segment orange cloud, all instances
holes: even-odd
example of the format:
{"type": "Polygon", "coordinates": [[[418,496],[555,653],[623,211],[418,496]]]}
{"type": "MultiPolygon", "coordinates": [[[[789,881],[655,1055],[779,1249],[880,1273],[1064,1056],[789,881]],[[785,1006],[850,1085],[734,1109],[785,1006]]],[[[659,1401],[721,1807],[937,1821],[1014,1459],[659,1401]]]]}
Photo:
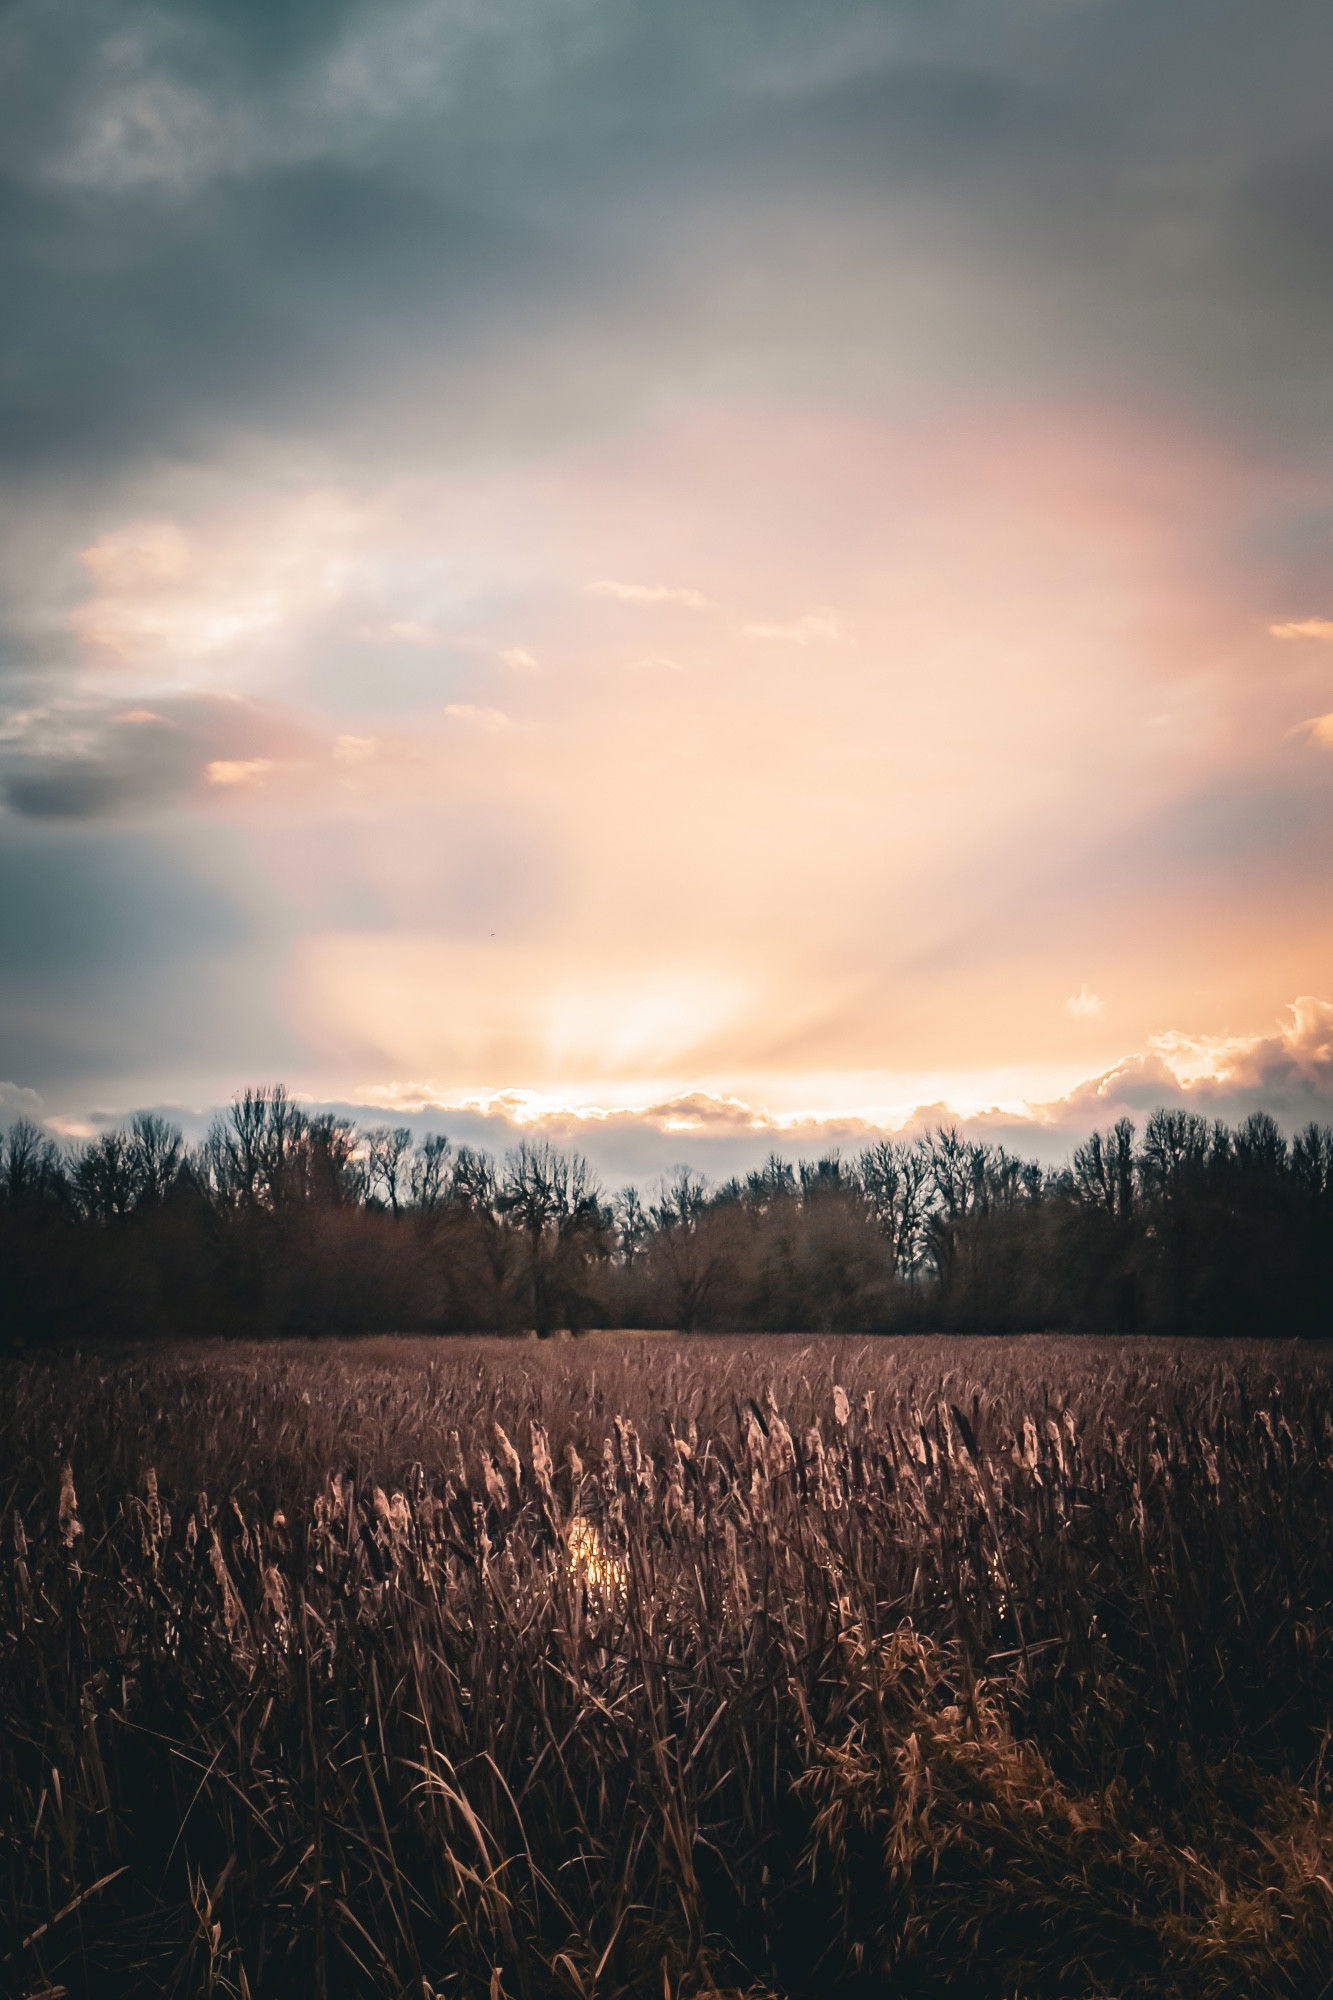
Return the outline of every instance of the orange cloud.
{"type": "Polygon", "coordinates": [[[957,1124],[970,1136],[993,1139],[1054,1162],[1091,1128],[1126,1114],[1137,1121],[1160,1104],[1176,1104],[1237,1121],[1256,1108],[1272,1109],[1291,1126],[1333,1118],[1333,1002],[1306,996],[1294,1002],[1272,1032],[1247,1036],[1201,1037],[1172,1032],[1153,1037],[1151,1046],[1056,1099],[1004,1105],[961,1104],[949,1096],[919,1099],[891,1116],[862,1111],[777,1113],[738,1095],[700,1091],[622,1103],[562,1098],[558,1093],[514,1090],[453,1097],[433,1083],[364,1084],[356,1094],[359,1104],[406,1115],[435,1112],[446,1126],[462,1116],[486,1121],[485,1142],[501,1148],[521,1132],[536,1129],[557,1142],[609,1157],[608,1148],[636,1142],[643,1160],[685,1156],[706,1167],[722,1147],[727,1170],[769,1148],[810,1155],[832,1148],[852,1152],[884,1134],[908,1138],[942,1124],[957,1124]]]}
{"type": "Polygon", "coordinates": [[[753,622],[742,625],[741,631],[747,639],[792,644],[803,647],[813,643],[836,643],[840,636],[837,618],[831,610],[808,614],[791,623],[773,623],[753,622]]]}
{"type": "Polygon", "coordinates": [[[662,604],[674,604],[697,610],[704,608],[708,600],[695,588],[657,584],[649,585],[605,579],[600,579],[583,585],[585,594],[613,599],[621,602],[647,605],[662,604]]]}
{"type": "Polygon", "coordinates": [[[447,704],[443,711],[444,716],[453,721],[472,725],[493,733],[513,728],[513,719],[506,713],[498,709],[467,704],[447,704]]]}
{"type": "Polygon", "coordinates": [[[265,777],[275,768],[273,762],[265,758],[226,760],[222,759],[209,761],[204,768],[205,781],[211,786],[226,787],[247,786],[265,777]]]}
{"type": "Polygon", "coordinates": [[[1315,617],[1270,625],[1269,631],[1272,636],[1287,640],[1308,638],[1320,641],[1333,641],[1333,620],[1315,617]]]}

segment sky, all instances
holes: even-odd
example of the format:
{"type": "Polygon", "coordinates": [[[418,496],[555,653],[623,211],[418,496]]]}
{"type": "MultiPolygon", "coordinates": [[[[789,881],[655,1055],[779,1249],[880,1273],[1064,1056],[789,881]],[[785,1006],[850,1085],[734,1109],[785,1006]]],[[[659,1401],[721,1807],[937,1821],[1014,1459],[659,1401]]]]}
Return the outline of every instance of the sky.
{"type": "Polygon", "coordinates": [[[244,1084],[281,1078],[308,1099],[494,1146],[539,1128],[626,1177],[687,1158],[723,1173],[777,1143],[808,1151],[947,1118],[1054,1157],[1089,1126],[1169,1100],[1232,1117],[1263,1103],[1292,1125],[1333,1112],[1333,13],[1313,0],[818,0],[195,0],[11,0],[0,12],[0,1109],[75,1135],[148,1104],[197,1122],[244,1084]]]}

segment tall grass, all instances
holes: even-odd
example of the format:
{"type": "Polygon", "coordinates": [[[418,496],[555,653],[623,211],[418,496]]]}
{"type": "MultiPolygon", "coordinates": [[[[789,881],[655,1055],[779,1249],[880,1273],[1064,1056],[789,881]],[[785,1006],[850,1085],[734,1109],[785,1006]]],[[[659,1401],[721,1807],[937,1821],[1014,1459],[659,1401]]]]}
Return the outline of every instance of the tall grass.
{"type": "Polygon", "coordinates": [[[1333,1395],[1320,1351],[1019,1343],[598,1340],[557,1347],[462,1341],[197,1348],[5,1364],[0,1422],[6,1524],[0,1568],[0,1989],[24,1995],[486,1996],[486,2000],[694,1994],[1310,1995],[1333,1990],[1333,1842],[1323,1761],[1333,1680],[1333,1395]]]}

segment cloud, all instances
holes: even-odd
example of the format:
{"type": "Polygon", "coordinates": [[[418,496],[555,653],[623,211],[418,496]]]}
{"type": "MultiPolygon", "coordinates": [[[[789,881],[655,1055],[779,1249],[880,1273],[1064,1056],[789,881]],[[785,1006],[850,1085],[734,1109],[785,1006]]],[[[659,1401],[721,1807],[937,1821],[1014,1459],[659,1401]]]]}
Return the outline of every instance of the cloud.
{"type": "Polygon", "coordinates": [[[1250,1035],[1208,1036],[1167,1030],[1150,1037],[1146,1048],[1052,1103],[1035,1109],[1039,1122],[1075,1130],[1122,1115],[1136,1116],[1162,1103],[1184,1104],[1209,1116],[1235,1120],[1261,1109],[1270,1111],[1289,1127],[1333,1119],[1333,1001],[1309,995],[1294,999],[1271,1030],[1250,1035]]]}
{"type": "Polygon", "coordinates": [[[436,647],[446,642],[448,635],[436,626],[419,620],[397,619],[378,624],[363,624],[356,628],[356,637],[369,643],[393,646],[400,645],[415,647],[436,647]]]}
{"type": "Polygon", "coordinates": [[[492,707],[454,703],[445,706],[443,713],[448,719],[494,734],[510,730],[514,727],[513,720],[507,713],[492,707]]]}
{"type": "Polygon", "coordinates": [[[1325,748],[1333,748],[1333,712],[1310,718],[1300,725],[1300,732],[1310,740],[1325,748]]]}
{"type": "Polygon", "coordinates": [[[702,593],[693,588],[660,584],[644,584],[602,579],[583,585],[585,594],[613,599],[624,603],[653,604],[671,603],[695,610],[706,608],[708,601],[702,593]]]}
{"type": "Polygon", "coordinates": [[[803,647],[815,643],[836,643],[840,636],[838,621],[833,611],[826,610],[808,614],[791,623],[750,622],[742,626],[742,633],[748,639],[792,644],[803,647]]]}
{"type": "Polygon", "coordinates": [[[82,1115],[91,1100],[132,1108],[162,1099],[165,1076],[182,1075],[226,1098],[234,1064],[245,1077],[293,1074],[304,1057],[303,1043],[284,1018],[281,1003],[280,903],[265,880],[268,858],[261,848],[247,864],[243,845],[227,823],[178,820],[165,840],[139,816],[120,812],[88,820],[10,815],[0,841],[0,907],[4,912],[4,946],[0,953],[0,1002],[8,1073],[17,1083],[39,1090],[53,1115],[82,1115]]]}
{"type": "Polygon", "coordinates": [[[1089,1019],[1098,1017],[1105,1011],[1106,1001],[1095,993],[1089,990],[1085,983],[1080,989],[1078,993],[1071,996],[1065,1002],[1067,1012],[1072,1016],[1079,1019],[1089,1019]]]}
{"type": "Polygon", "coordinates": [[[790,1159],[836,1149],[853,1154],[883,1135],[909,1139],[942,1125],[955,1125],[968,1137],[1005,1145],[1057,1165],[1093,1129],[1126,1116],[1137,1122],[1159,1106],[1180,1106],[1235,1123],[1262,1108],[1292,1131],[1310,1121],[1333,1122],[1333,1001],[1306,996],[1294,1000],[1271,1030],[1251,1035],[1212,1037],[1165,1031],[1150,1038],[1148,1047],[1050,1101],[964,1112],[946,1098],[920,1103],[889,1120],[855,1112],[776,1114],[737,1095],[693,1091],[636,1106],[570,1105],[533,1091],[503,1091],[452,1102],[432,1084],[395,1084],[362,1090],[360,1101],[370,1122],[388,1110],[425,1129],[441,1127],[498,1152],[536,1130],[556,1143],[583,1150],[603,1171],[649,1177],[683,1159],[717,1176],[743,1171],[771,1149],[790,1159]]]}
{"type": "MultiPolygon", "coordinates": [[[[254,518],[229,514],[190,524],[172,518],[148,519],[105,533],[80,553],[91,593],[70,615],[71,628],[91,658],[107,665],[165,670],[176,675],[194,663],[219,669],[237,655],[249,658],[289,638],[294,628],[342,605],[354,588],[365,528],[362,511],[347,495],[316,489],[254,518]]],[[[420,621],[400,618],[360,624],[355,636],[384,645],[429,646],[439,641],[435,628],[420,621]]]]}
{"type": "Polygon", "coordinates": [[[0,1133],[21,1119],[40,1124],[44,1121],[44,1101],[37,1091],[0,1079],[0,1133]]]}
{"type": "Polygon", "coordinates": [[[500,654],[500,659],[504,665],[520,671],[540,671],[538,658],[525,647],[514,646],[503,649],[500,654]]]}
{"type": "MultiPolygon", "coordinates": [[[[1062,1164],[1090,1130],[1126,1116],[1139,1125],[1158,1105],[1179,1106],[1236,1123],[1258,1108],[1271,1111],[1288,1130],[1333,1119],[1333,1001],[1307,997],[1295,1000],[1269,1032],[1247,1036],[1197,1037],[1169,1031],[1152,1038],[1149,1046],[1055,1099],[1023,1108],[997,1107],[962,1113],[947,1098],[926,1100],[890,1119],[846,1112],[775,1114],[735,1093],[688,1091],[633,1105],[564,1102],[550,1094],[514,1088],[459,1098],[432,1082],[368,1083],[346,1098],[307,1092],[307,1101],[369,1126],[391,1116],[418,1134],[443,1130],[453,1141],[499,1154],[534,1134],[585,1154],[611,1186],[630,1179],[645,1185],[684,1161],[717,1180],[755,1168],[770,1151],[792,1160],[837,1150],[849,1158],[884,1136],[907,1140],[942,1126],[956,1126],[966,1138],[1002,1145],[1052,1166],[1062,1164]]],[[[63,1130],[116,1123],[134,1106],[128,1100],[116,1111],[62,1108],[63,1130]]],[[[209,1109],[159,1106],[196,1136],[207,1127],[209,1109]]],[[[16,1114],[51,1117],[36,1094],[10,1086],[16,1114]]],[[[8,1102],[0,1085],[0,1123],[8,1102]]]]}
{"type": "Polygon", "coordinates": [[[1270,625],[1269,631],[1272,636],[1285,640],[1300,639],[1312,639],[1322,641],[1333,641],[1333,620],[1316,617],[1270,625]]]}
{"type": "MultiPolygon", "coordinates": [[[[176,0],[13,0],[1,28],[0,668],[26,721],[0,753],[5,841],[44,877],[158,814],[141,892],[179,910],[152,863],[202,831],[259,925],[287,868],[287,961],[323,922],[377,937],[442,933],[457,915],[436,879],[448,813],[528,828],[565,876],[528,979],[541,992],[587,963],[650,964],[649,925],[711,963],[743,956],[754,1010],[696,1074],[763,1099],[746,1051],[786,1065],[822,970],[856,992],[812,1062],[870,1062],[877,1036],[910,1064],[1001,1063],[1039,1031],[1089,1049],[1097,1022],[1061,1013],[1071,965],[1114,996],[1127,1047],[1207,994],[1216,1019],[1253,1020],[1290,992],[1329,990],[1324,902],[1333,825],[1321,758],[1250,784],[1244,760],[1320,707],[1317,649],[1266,638],[1271,611],[1323,605],[1330,495],[1324,425],[1333,379],[1333,238],[1326,92],[1333,14],[1306,4],[1274,35],[1265,11],[1187,0],[1168,10],[1114,4],[738,6],[628,0],[201,8],[176,0]],[[188,689],[292,706],[299,730],[193,717],[166,698],[188,689]],[[243,832],[271,811],[261,794],[292,805],[257,866],[243,832]],[[267,764],[268,784],[209,786],[209,767],[267,764]],[[691,675],[623,671],[655,644],[691,675]],[[561,674],[505,678],[528,650],[561,674]]],[[[120,1021],[71,978],[68,1045],[137,1048],[137,996],[120,1021]]],[[[472,915],[487,940],[504,887],[495,868],[472,915]]],[[[1331,620],[1296,618],[1279,629],[1314,641],[1331,620]]],[[[460,984],[450,1008],[481,1012],[485,993],[460,984]]],[[[219,1016],[217,1062],[241,1061],[219,1016]]],[[[530,1075],[521,1059],[465,1081],[530,1075]]]]}
{"type": "Polygon", "coordinates": [[[226,788],[248,786],[264,778],[276,768],[273,760],[264,758],[222,759],[209,761],[204,768],[205,782],[212,786],[226,788]]]}
{"type": "Polygon", "coordinates": [[[159,700],[155,707],[121,708],[92,703],[58,705],[30,714],[0,752],[0,798],[12,814],[34,820],[91,820],[159,810],[183,798],[197,786],[240,788],[268,775],[280,763],[312,755],[319,741],[310,728],[284,712],[233,697],[200,695],[159,700]]]}

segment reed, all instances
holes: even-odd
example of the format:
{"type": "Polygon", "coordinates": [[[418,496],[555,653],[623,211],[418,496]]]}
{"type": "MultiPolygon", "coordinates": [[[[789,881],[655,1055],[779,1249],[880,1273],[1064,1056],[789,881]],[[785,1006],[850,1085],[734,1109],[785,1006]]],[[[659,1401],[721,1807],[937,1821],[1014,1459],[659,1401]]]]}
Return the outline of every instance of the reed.
{"type": "Polygon", "coordinates": [[[1333,1400],[1322,1350],[1037,1341],[675,1340],[601,1337],[556,1348],[461,1340],[95,1351],[3,1365],[4,1528],[0,1551],[0,1988],[20,1995],[451,1996],[509,2000],[665,1995],[1277,1996],[1326,1992],[1333,1955],[1333,1842],[1326,1775],[1333,1610],[1333,1400]]]}

